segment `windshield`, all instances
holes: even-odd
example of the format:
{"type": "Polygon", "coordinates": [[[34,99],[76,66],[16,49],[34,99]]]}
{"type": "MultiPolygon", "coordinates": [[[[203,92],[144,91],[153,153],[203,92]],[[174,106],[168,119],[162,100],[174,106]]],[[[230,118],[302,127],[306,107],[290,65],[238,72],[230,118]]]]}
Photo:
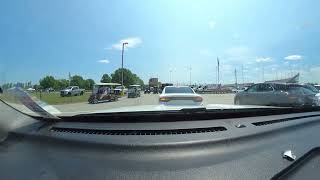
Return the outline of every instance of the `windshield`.
{"type": "Polygon", "coordinates": [[[33,101],[50,113],[60,116],[69,116],[107,112],[151,111],[156,112],[169,108],[174,109],[198,106],[211,108],[218,104],[231,109],[255,107],[255,108],[284,107],[306,108],[320,105],[320,94],[316,95],[320,86],[320,39],[318,35],[320,31],[320,1],[308,0],[304,1],[232,0],[222,1],[202,0],[198,1],[166,0],[79,1],[75,0],[63,1],[43,1],[29,0],[21,3],[14,1],[4,1],[0,9],[0,88],[0,99],[18,110],[34,115],[35,108],[31,109],[24,99],[28,96],[28,100],[33,101]],[[169,94],[170,98],[163,98],[161,94],[169,94]]]}
{"type": "Polygon", "coordinates": [[[193,93],[192,89],[188,87],[166,87],[164,93],[168,94],[173,93],[193,93]]]}

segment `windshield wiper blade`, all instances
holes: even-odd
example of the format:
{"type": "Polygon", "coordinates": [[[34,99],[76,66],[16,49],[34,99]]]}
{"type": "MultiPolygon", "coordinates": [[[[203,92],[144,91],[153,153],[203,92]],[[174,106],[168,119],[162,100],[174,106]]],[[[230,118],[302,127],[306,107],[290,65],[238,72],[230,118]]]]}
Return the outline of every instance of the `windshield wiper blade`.
{"type": "Polygon", "coordinates": [[[179,110],[180,112],[189,113],[204,112],[206,112],[208,110],[204,107],[198,107],[194,108],[181,108],[183,109],[179,110]]]}
{"type": "Polygon", "coordinates": [[[42,118],[47,119],[53,119],[57,120],[60,119],[60,118],[50,113],[44,109],[43,108],[40,104],[33,100],[31,96],[21,88],[17,87],[16,87],[8,90],[8,93],[15,97],[25,106],[32,111],[40,115],[42,118]]]}

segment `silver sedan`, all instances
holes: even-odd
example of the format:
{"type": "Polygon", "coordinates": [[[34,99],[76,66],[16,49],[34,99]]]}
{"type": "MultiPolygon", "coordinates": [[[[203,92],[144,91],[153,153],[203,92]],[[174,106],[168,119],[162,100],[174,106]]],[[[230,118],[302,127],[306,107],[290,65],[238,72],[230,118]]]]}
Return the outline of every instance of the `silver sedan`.
{"type": "Polygon", "coordinates": [[[159,97],[159,103],[165,105],[190,105],[195,106],[202,105],[203,103],[203,98],[199,94],[195,93],[193,89],[187,86],[166,86],[163,90],[159,97]]]}

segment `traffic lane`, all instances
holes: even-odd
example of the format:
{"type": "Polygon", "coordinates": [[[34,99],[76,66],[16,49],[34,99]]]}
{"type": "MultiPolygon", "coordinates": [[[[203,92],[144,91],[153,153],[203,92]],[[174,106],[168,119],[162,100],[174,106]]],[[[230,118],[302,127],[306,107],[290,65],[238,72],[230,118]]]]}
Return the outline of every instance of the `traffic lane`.
{"type": "MultiPolygon", "coordinates": [[[[157,94],[141,94],[141,97],[135,98],[131,98],[123,97],[118,100],[120,101],[112,102],[108,102],[96,104],[90,104],[86,102],[82,103],[78,103],[61,105],[54,105],[54,107],[58,109],[61,113],[69,114],[84,113],[89,113],[95,111],[100,111],[117,108],[134,106],[147,105],[155,105],[159,104],[159,95],[157,94]]],[[[203,103],[204,105],[211,104],[233,104],[233,102],[234,94],[201,94],[204,100],[203,99],[203,103]]]]}
{"type": "Polygon", "coordinates": [[[70,104],[58,105],[54,105],[54,107],[61,111],[63,113],[71,113],[71,114],[75,112],[84,113],[89,113],[94,111],[98,111],[111,109],[123,107],[137,106],[142,105],[153,105],[158,103],[158,97],[157,95],[149,94],[145,94],[147,95],[142,94],[141,97],[135,98],[131,98],[123,97],[118,99],[120,100],[113,102],[107,102],[95,104],[90,104],[87,102],[70,104]]]}
{"type": "Polygon", "coordinates": [[[229,105],[234,104],[234,98],[235,94],[200,94],[203,98],[203,103],[204,105],[213,104],[227,104],[229,105]]]}

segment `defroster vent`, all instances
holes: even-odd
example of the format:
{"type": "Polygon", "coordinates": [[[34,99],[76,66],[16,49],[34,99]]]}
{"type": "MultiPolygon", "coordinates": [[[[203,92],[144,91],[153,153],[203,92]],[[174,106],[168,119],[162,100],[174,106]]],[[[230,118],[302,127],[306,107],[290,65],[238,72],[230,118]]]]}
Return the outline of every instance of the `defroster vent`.
{"type": "Polygon", "coordinates": [[[181,129],[176,129],[156,130],[115,130],[95,129],[87,129],[71,128],[53,127],[49,130],[51,130],[51,132],[70,133],[84,134],[103,135],[119,135],[123,136],[130,135],[167,135],[188,134],[207,133],[224,131],[228,130],[224,127],[213,127],[201,128],[181,129]]]}

